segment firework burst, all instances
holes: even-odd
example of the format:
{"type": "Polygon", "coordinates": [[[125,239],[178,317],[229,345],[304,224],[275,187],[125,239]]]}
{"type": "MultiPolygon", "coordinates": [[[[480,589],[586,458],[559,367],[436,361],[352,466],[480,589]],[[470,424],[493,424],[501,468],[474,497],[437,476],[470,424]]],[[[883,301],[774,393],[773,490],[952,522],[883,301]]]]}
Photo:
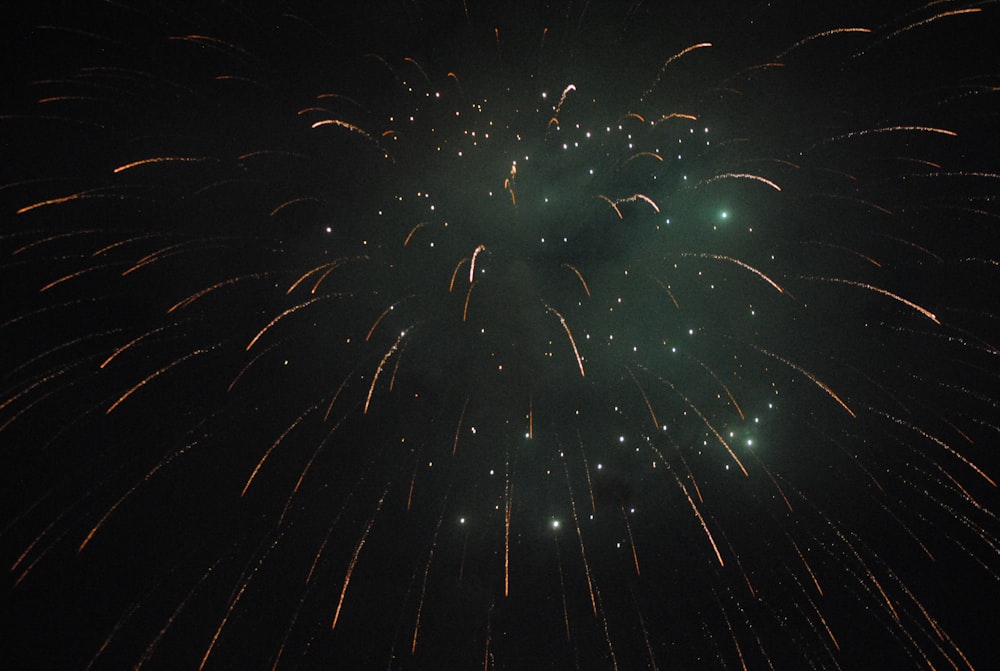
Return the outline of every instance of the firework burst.
{"type": "Polygon", "coordinates": [[[722,24],[688,7],[585,7],[491,16],[465,2],[436,11],[381,6],[357,11],[112,8],[79,18],[52,10],[18,35],[17,91],[0,121],[11,157],[2,191],[5,370],[0,425],[8,461],[3,549],[9,568],[7,610],[19,624],[6,653],[22,667],[125,668],[695,668],[984,668],[996,659],[972,623],[995,620],[998,575],[996,325],[988,290],[997,281],[994,124],[997,58],[986,57],[995,8],[958,2],[857,13],[760,8],[722,24]]]}

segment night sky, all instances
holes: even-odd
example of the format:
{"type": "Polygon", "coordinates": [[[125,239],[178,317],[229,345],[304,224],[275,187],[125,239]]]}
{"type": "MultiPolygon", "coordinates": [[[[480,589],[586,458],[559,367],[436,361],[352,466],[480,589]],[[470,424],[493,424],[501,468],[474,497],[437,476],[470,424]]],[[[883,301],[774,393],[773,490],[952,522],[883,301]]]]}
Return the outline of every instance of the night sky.
{"type": "Polygon", "coordinates": [[[1000,667],[1000,314],[999,6],[990,2],[413,2],[373,0],[345,10],[320,2],[43,2],[11,18],[3,29],[0,188],[0,459],[0,549],[4,563],[4,669],[988,669],[1000,667]]]}

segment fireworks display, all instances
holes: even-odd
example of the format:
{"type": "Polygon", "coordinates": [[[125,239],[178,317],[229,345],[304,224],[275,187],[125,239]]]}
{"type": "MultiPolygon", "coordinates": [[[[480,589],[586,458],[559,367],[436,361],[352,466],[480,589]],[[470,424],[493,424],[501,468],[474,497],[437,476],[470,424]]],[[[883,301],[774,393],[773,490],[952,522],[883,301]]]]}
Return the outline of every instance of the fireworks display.
{"type": "Polygon", "coordinates": [[[3,134],[0,444],[3,456],[6,645],[10,668],[753,669],[852,668],[990,669],[1000,663],[992,632],[1000,618],[998,251],[998,11],[994,2],[891,3],[865,8],[835,3],[561,3],[513,8],[452,0],[433,3],[375,2],[344,10],[291,1],[266,8],[219,3],[46,3],[8,29],[3,134]]]}

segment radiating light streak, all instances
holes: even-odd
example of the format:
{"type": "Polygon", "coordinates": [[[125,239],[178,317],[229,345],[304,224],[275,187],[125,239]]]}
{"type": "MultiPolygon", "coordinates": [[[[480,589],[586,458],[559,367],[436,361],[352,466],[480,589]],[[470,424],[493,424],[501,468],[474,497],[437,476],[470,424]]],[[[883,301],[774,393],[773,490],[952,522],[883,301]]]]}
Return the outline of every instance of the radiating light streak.
{"type": "Polygon", "coordinates": [[[185,308],[204,296],[218,289],[233,285],[248,279],[262,279],[266,276],[263,274],[250,274],[224,280],[200,290],[175,304],[167,310],[167,314],[170,314],[177,310],[185,308]]]}
{"type": "Polygon", "coordinates": [[[428,225],[425,221],[417,224],[410,230],[405,239],[403,243],[403,248],[407,247],[413,236],[417,231],[428,225]]]}
{"type": "Polygon", "coordinates": [[[665,462],[667,466],[688,502],[695,516],[699,522],[710,544],[721,567],[725,565],[718,547],[705,520],[692,497],[681,480],[669,465],[669,463],[665,462]]]}
{"type": "Polygon", "coordinates": [[[572,487],[566,462],[563,460],[563,467],[570,498],[571,509],[578,540],[582,562],[583,562],[588,589],[593,612],[596,617],[597,614],[597,603],[594,591],[589,563],[587,557],[580,526],[572,487]]]}
{"type": "Polygon", "coordinates": [[[797,42],[784,51],[778,54],[775,58],[779,60],[783,58],[789,53],[798,48],[814,40],[838,34],[853,33],[871,33],[872,31],[866,28],[855,27],[853,28],[839,28],[827,30],[802,39],[797,42]]]}
{"type": "Polygon", "coordinates": [[[331,630],[335,630],[337,625],[342,608],[354,569],[364,545],[377,517],[389,488],[387,484],[387,486],[377,503],[375,510],[369,519],[365,528],[356,546],[347,570],[345,576],[338,602],[331,626],[331,630]]]}
{"type": "Polygon", "coordinates": [[[315,297],[297,305],[289,308],[285,310],[275,317],[253,337],[244,350],[249,351],[262,336],[276,324],[287,316],[294,313],[319,301],[334,297],[338,294],[327,294],[321,296],[315,297]]]}
{"type": "Polygon", "coordinates": [[[793,538],[789,536],[788,538],[811,578],[816,589],[821,597],[824,593],[816,576],[808,562],[793,538]]]}
{"type": "Polygon", "coordinates": [[[282,532],[275,536],[267,549],[261,553],[259,558],[251,570],[245,572],[239,587],[231,597],[225,614],[221,620],[200,662],[198,669],[202,671],[206,664],[225,627],[249,586],[250,582],[257,573],[264,562],[283,537],[282,532]]]}
{"type": "Polygon", "coordinates": [[[666,379],[658,376],[659,380],[668,386],[679,396],[683,399],[688,406],[701,420],[723,446],[727,452],[740,469],[744,476],[749,477],[749,474],[742,462],[738,457],[725,439],[721,434],[711,423],[698,407],[693,404],[688,397],[679,390],[673,383],[666,379]]]}
{"type": "Polygon", "coordinates": [[[510,537],[512,506],[513,489],[510,459],[508,451],[505,461],[505,488],[504,501],[505,505],[504,520],[504,597],[509,596],[510,568],[510,537]]]}
{"type": "Polygon", "coordinates": [[[570,270],[576,275],[586,294],[588,298],[591,297],[591,294],[588,286],[582,274],[579,269],[572,265],[568,263],[561,263],[561,267],[566,268],[570,270]]]}
{"type": "Polygon", "coordinates": [[[284,521],[291,507],[292,501],[298,493],[308,473],[311,469],[315,461],[327,445],[346,417],[346,414],[334,425],[323,439],[319,442],[308,460],[300,472],[299,476],[286,499],[286,502],[280,515],[276,526],[280,528],[284,523],[284,521]]]}
{"type": "MultiPolygon", "coordinates": [[[[943,12],[913,23],[907,25],[885,36],[882,41],[887,41],[893,39],[901,34],[947,17],[980,12],[982,8],[976,7],[974,8],[960,9],[943,12]]],[[[930,3],[929,6],[937,3],[930,3]]]]}
{"type": "MultiPolygon", "coordinates": [[[[133,668],[133,671],[140,671],[145,664],[151,659],[159,645],[176,620],[204,582],[215,570],[221,561],[221,557],[214,564],[204,571],[199,579],[177,606],[173,610],[153,639],[147,646],[139,660],[133,668]]],[[[97,654],[88,666],[88,670],[97,659],[97,654]]]]}
{"type": "Polygon", "coordinates": [[[809,371],[781,356],[755,345],[750,344],[751,347],[764,354],[780,362],[804,375],[817,386],[825,392],[851,415],[852,418],[856,418],[856,414],[840,397],[836,392],[809,371]]]}
{"type": "Polygon", "coordinates": [[[378,326],[385,317],[392,312],[404,301],[413,296],[405,296],[387,307],[376,319],[368,331],[365,338],[365,342],[370,341],[371,337],[378,326]]]}
{"type": "Polygon", "coordinates": [[[269,216],[274,217],[281,213],[285,209],[295,205],[308,202],[317,203],[322,201],[316,197],[299,197],[285,201],[270,211],[269,216]]]}
{"type": "Polygon", "coordinates": [[[737,265],[755,274],[770,285],[780,293],[785,293],[785,290],[772,279],[763,272],[739,259],[724,255],[709,253],[683,253],[681,257],[700,258],[713,259],[726,261],[737,265]]]}
{"type": "Polygon", "coordinates": [[[456,265],[453,271],[449,285],[449,293],[451,293],[453,289],[458,273],[463,265],[470,260],[467,258],[461,258],[456,265]]]}
{"type": "Polygon", "coordinates": [[[556,115],[560,114],[561,109],[567,98],[568,94],[572,91],[576,91],[577,87],[573,84],[568,84],[564,89],[556,106],[554,110],[556,115]]]}
{"type": "Polygon", "coordinates": [[[77,548],[78,553],[83,551],[98,531],[112,514],[145,483],[152,479],[157,473],[193,447],[197,443],[190,443],[174,451],[155,464],[153,468],[134,484],[109,507],[94,526],[90,530],[77,548]]]}
{"type": "MultiPolygon", "coordinates": [[[[901,426],[905,427],[929,440],[943,449],[963,463],[974,471],[993,486],[997,486],[996,482],[974,463],[951,446],[942,440],[924,430],[918,426],[912,424],[898,417],[876,409],[872,408],[869,409],[901,426]]],[[[967,491],[966,496],[970,501],[974,501],[967,491]]]]}
{"type": "Polygon", "coordinates": [[[640,392],[653,423],[655,429],[659,430],[661,426],[646,392],[635,376],[631,369],[626,365],[626,370],[640,392]]]}
{"type": "Polygon", "coordinates": [[[595,198],[596,197],[603,200],[608,203],[615,212],[620,220],[624,219],[623,215],[616,202],[609,197],[603,194],[596,194],[595,198]]]}
{"type": "Polygon", "coordinates": [[[640,570],[636,546],[630,523],[628,520],[628,515],[623,505],[620,508],[628,535],[631,552],[637,577],[640,575],[640,570]]]}
{"type": "Polygon", "coordinates": [[[678,59],[695,50],[703,48],[711,47],[713,43],[705,42],[701,42],[690,46],[668,58],[661,67],[649,88],[644,92],[640,98],[640,102],[643,102],[646,97],[655,89],[666,70],[669,65],[678,59]]]}
{"type": "Polygon", "coordinates": [[[629,203],[641,200],[645,202],[651,206],[655,212],[659,213],[661,208],[649,197],[641,193],[637,193],[630,196],[615,200],[615,204],[622,203],[629,203]]]}
{"type": "Polygon", "coordinates": [[[579,352],[571,331],[566,321],[560,313],[554,308],[546,304],[546,309],[557,317],[566,333],[572,347],[581,376],[581,377],[585,377],[585,372],[582,358],[579,352]]]}
{"type": "Polygon", "coordinates": [[[404,331],[399,335],[394,343],[390,348],[383,356],[374,374],[364,405],[363,414],[367,414],[370,405],[374,390],[376,384],[385,364],[392,355],[397,351],[402,340],[407,333],[404,331]]]}
{"type": "Polygon", "coordinates": [[[118,174],[139,167],[156,164],[165,163],[201,163],[211,161],[210,157],[167,156],[159,156],[157,157],[151,157],[134,161],[114,168],[112,172],[118,174]]]}
{"type": "Polygon", "coordinates": [[[718,181],[730,179],[743,179],[757,181],[766,185],[777,191],[781,192],[781,187],[774,182],[761,176],[749,173],[722,173],[702,182],[704,186],[718,181]]]}
{"type": "Polygon", "coordinates": [[[475,249],[471,257],[470,264],[469,275],[469,279],[470,285],[474,280],[475,266],[478,255],[482,252],[486,250],[486,246],[480,243],[475,249]]]}
{"type": "Polygon", "coordinates": [[[862,282],[838,278],[807,276],[802,279],[844,284],[875,292],[893,299],[915,310],[935,323],[940,325],[941,323],[935,314],[929,310],[911,301],[885,289],[869,284],[862,282]]]}
{"type": "Polygon", "coordinates": [[[51,235],[28,243],[10,252],[10,256],[16,256],[35,247],[55,241],[67,238],[93,234],[98,232],[95,228],[86,230],[62,233],[51,235]]]}
{"type": "Polygon", "coordinates": [[[566,595],[564,575],[558,543],[558,536],[554,535],[556,547],[556,554],[560,587],[565,629],[567,643],[571,641],[571,631],[568,610],[566,595]]]}
{"type": "Polygon", "coordinates": [[[245,496],[250,486],[265,462],[282,441],[312,412],[316,410],[319,405],[319,401],[308,408],[285,429],[264,453],[252,470],[241,492],[241,497],[245,496]]]}
{"type": "Polygon", "coordinates": [[[467,321],[467,317],[469,305],[471,300],[471,295],[477,283],[478,282],[472,282],[469,286],[466,292],[463,307],[462,321],[465,322],[467,321]]]}
{"type": "Polygon", "coordinates": [[[380,149],[382,149],[377,139],[363,129],[353,124],[337,119],[327,119],[315,122],[311,126],[312,129],[330,125],[343,128],[364,138],[380,149]]]}
{"type": "Polygon", "coordinates": [[[195,350],[175,360],[151,374],[129,389],[105,410],[105,414],[109,414],[130,396],[145,385],[184,361],[209,352],[219,347],[221,343],[218,343],[209,347],[195,350]]]}
{"type": "Polygon", "coordinates": [[[426,595],[428,577],[438,540],[440,530],[444,516],[443,510],[435,529],[424,570],[420,597],[419,598],[413,631],[410,655],[415,654],[418,640],[422,611],[426,595]]]}
{"type": "Polygon", "coordinates": [[[468,394],[463,405],[456,427],[454,435],[452,456],[456,456],[457,449],[465,414],[472,394],[468,394]]]}
{"type": "Polygon", "coordinates": [[[106,189],[93,189],[79,192],[65,196],[49,199],[31,204],[20,208],[16,210],[16,214],[21,215],[39,208],[54,205],[62,204],[78,200],[113,198],[123,199],[123,196],[106,193],[106,189]]]}
{"type": "Polygon", "coordinates": [[[670,113],[661,116],[660,118],[653,123],[654,127],[666,121],[674,119],[683,119],[693,121],[698,121],[698,116],[692,114],[682,113],[670,113]]]}

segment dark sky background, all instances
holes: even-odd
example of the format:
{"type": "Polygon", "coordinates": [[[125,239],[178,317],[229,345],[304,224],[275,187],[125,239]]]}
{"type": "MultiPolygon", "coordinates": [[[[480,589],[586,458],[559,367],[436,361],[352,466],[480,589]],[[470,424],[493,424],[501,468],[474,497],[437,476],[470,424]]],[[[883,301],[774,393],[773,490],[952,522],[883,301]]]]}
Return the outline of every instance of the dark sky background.
{"type": "Polygon", "coordinates": [[[610,669],[997,668],[1000,616],[998,283],[998,9],[990,3],[602,2],[573,3],[369,2],[345,9],[318,2],[44,2],[12,15],[3,30],[0,189],[2,553],[5,562],[3,666],[14,669],[610,669]]]}

